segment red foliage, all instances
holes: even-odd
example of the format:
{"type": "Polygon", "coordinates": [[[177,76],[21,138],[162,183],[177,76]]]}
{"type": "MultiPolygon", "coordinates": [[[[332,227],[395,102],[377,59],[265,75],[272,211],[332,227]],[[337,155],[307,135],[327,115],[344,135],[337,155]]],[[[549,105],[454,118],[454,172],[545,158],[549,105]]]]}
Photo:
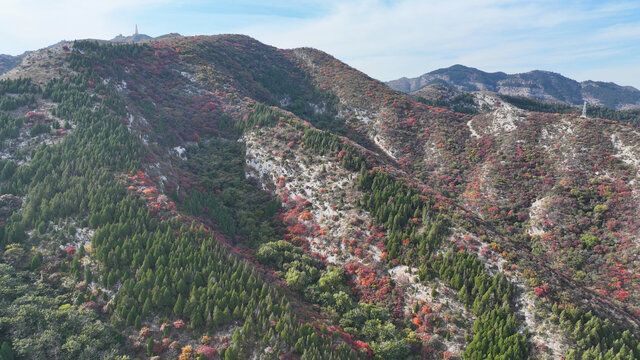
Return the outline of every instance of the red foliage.
{"type": "Polygon", "coordinates": [[[146,327],[142,327],[139,332],[139,336],[144,339],[151,335],[151,331],[150,328],[146,327]]]}
{"type": "Polygon", "coordinates": [[[304,211],[299,217],[300,220],[310,220],[312,216],[311,212],[309,211],[304,211]]]}
{"type": "Polygon", "coordinates": [[[209,360],[213,359],[217,354],[217,350],[213,347],[206,345],[201,345],[196,351],[197,354],[204,354],[205,358],[209,360]]]}
{"type": "Polygon", "coordinates": [[[287,231],[293,234],[298,235],[302,235],[307,233],[307,228],[302,224],[298,223],[293,226],[287,227],[287,231]]]}
{"type": "Polygon", "coordinates": [[[620,289],[614,292],[614,296],[617,300],[622,302],[626,301],[629,295],[629,292],[623,289],[620,289]]]}
{"type": "Polygon", "coordinates": [[[541,285],[543,286],[536,287],[533,289],[535,294],[539,296],[544,296],[548,294],[549,294],[549,289],[548,285],[541,285]]]}
{"type": "Polygon", "coordinates": [[[67,255],[71,255],[75,254],[76,250],[77,249],[73,246],[68,246],[65,250],[67,254],[67,255]]]}
{"type": "Polygon", "coordinates": [[[173,326],[177,329],[179,329],[185,326],[185,322],[184,321],[179,319],[173,322],[173,326]]]}
{"type": "Polygon", "coordinates": [[[359,340],[354,340],[353,342],[353,346],[356,350],[365,349],[366,349],[368,355],[371,356],[373,355],[373,352],[369,346],[365,343],[359,340]]]}

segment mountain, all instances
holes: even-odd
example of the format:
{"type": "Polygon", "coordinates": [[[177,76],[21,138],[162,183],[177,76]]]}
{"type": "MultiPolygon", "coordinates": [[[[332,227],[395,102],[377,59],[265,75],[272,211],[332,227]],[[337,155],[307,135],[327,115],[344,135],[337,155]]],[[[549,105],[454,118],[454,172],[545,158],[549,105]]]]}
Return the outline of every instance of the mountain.
{"type": "Polygon", "coordinates": [[[4,73],[4,72],[8,71],[17,66],[28,53],[25,52],[25,53],[15,56],[3,54],[0,54],[0,74],[4,73]]]}
{"type": "MultiPolygon", "coordinates": [[[[639,358],[640,293],[638,289],[639,129],[612,120],[524,110],[487,91],[472,95],[478,111],[464,114],[416,101],[315,48],[278,49],[241,35],[193,36],[172,35],[137,43],[116,44],[78,41],[35,52],[25,62],[0,77],[0,137],[2,141],[0,215],[0,353],[21,358],[91,358],[324,359],[481,359],[623,358],[639,358]]],[[[468,105],[468,94],[434,85],[427,101],[449,100],[468,105]]]]}
{"type": "Polygon", "coordinates": [[[506,95],[531,97],[550,102],[559,102],[572,105],[579,105],[586,101],[592,105],[600,105],[615,109],[627,109],[640,107],[640,91],[630,86],[620,86],[613,83],[590,81],[578,82],[553,72],[535,70],[530,72],[518,74],[507,74],[502,72],[490,73],[461,65],[455,65],[448,68],[439,69],[411,79],[403,78],[387,82],[387,85],[396,90],[404,92],[411,92],[433,83],[442,83],[459,90],[468,91],[489,91],[506,95]]]}

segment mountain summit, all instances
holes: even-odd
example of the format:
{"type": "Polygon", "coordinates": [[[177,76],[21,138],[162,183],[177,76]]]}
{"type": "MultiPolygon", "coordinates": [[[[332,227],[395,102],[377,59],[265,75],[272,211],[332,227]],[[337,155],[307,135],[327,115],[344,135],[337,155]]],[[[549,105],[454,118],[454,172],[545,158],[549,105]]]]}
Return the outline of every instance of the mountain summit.
{"type": "Polygon", "coordinates": [[[126,36],[121,35],[121,34],[108,41],[116,43],[132,43],[150,39],[152,39],[152,37],[144,34],[137,34],[126,36]]]}
{"type": "Polygon", "coordinates": [[[616,109],[640,108],[640,91],[630,86],[622,86],[609,82],[588,81],[578,82],[553,72],[537,70],[518,74],[507,74],[503,72],[491,73],[457,64],[450,67],[436,70],[415,78],[402,78],[387,82],[387,85],[396,90],[404,92],[412,92],[433,83],[442,83],[458,90],[469,91],[489,91],[512,96],[522,96],[531,97],[550,102],[559,102],[572,105],[579,105],[586,101],[591,105],[601,105],[616,109]]]}

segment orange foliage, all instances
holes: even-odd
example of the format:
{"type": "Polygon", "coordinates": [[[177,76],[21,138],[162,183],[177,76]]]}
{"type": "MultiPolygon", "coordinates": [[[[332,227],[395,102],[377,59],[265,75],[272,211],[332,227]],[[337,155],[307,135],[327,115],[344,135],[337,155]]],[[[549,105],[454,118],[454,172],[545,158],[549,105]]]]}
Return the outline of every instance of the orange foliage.
{"type": "Polygon", "coordinates": [[[149,196],[157,194],[157,191],[155,187],[151,187],[151,188],[144,189],[143,192],[145,195],[149,196]]]}
{"type": "Polygon", "coordinates": [[[184,347],[183,346],[181,353],[180,357],[179,355],[179,360],[187,360],[191,357],[193,350],[192,346],[188,345],[184,347]]]}
{"type": "Polygon", "coordinates": [[[312,215],[310,211],[304,211],[299,217],[300,220],[310,220],[312,216],[312,215]]]}

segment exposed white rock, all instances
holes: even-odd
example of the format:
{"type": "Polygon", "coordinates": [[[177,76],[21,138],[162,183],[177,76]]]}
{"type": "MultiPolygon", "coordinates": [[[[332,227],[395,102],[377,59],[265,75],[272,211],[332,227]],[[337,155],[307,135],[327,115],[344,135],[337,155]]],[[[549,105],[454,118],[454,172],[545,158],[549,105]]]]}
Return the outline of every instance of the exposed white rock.
{"type": "Polygon", "coordinates": [[[185,78],[186,78],[192,82],[196,82],[196,76],[190,73],[185,71],[181,71],[180,74],[182,76],[185,78]]]}
{"type": "Polygon", "coordinates": [[[395,160],[397,160],[397,158],[392,151],[387,142],[383,137],[379,135],[375,135],[373,138],[375,144],[387,155],[395,160]]]}
{"type": "Polygon", "coordinates": [[[472,126],[472,123],[473,119],[470,119],[466,124],[469,129],[471,133],[471,137],[478,138],[480,137],[478,133],[476,132],[472,126]]]}
{"type": "Polygon", "coordinates": [[[181,160],[187,160],[187,158],[185,154],[186,150],[184,147],[180,146],[177,146],[173,148],[173,150],[181,160]]]}
{"type": "Polygon", "coordinates": [[[529,209],[529,223],[530,227],[528,233],[532,236],[538,235],[542,235],[546,232],[543,230],[542,221],[541,223],[543,212],[544,205],[548,199],[545,197],[538,199],[532,203],[529,209]]]}
{"type": "Polygon", "coordinates": [[[625,144],[618,136],[618,135],[614,133],[610,136],[613,147],[619,152],[611,155],[618,158],[625,163],[630,166],[637,170],[636,172],[640,173],[640,150],[637,146],[633,146],[625,144]]]}

